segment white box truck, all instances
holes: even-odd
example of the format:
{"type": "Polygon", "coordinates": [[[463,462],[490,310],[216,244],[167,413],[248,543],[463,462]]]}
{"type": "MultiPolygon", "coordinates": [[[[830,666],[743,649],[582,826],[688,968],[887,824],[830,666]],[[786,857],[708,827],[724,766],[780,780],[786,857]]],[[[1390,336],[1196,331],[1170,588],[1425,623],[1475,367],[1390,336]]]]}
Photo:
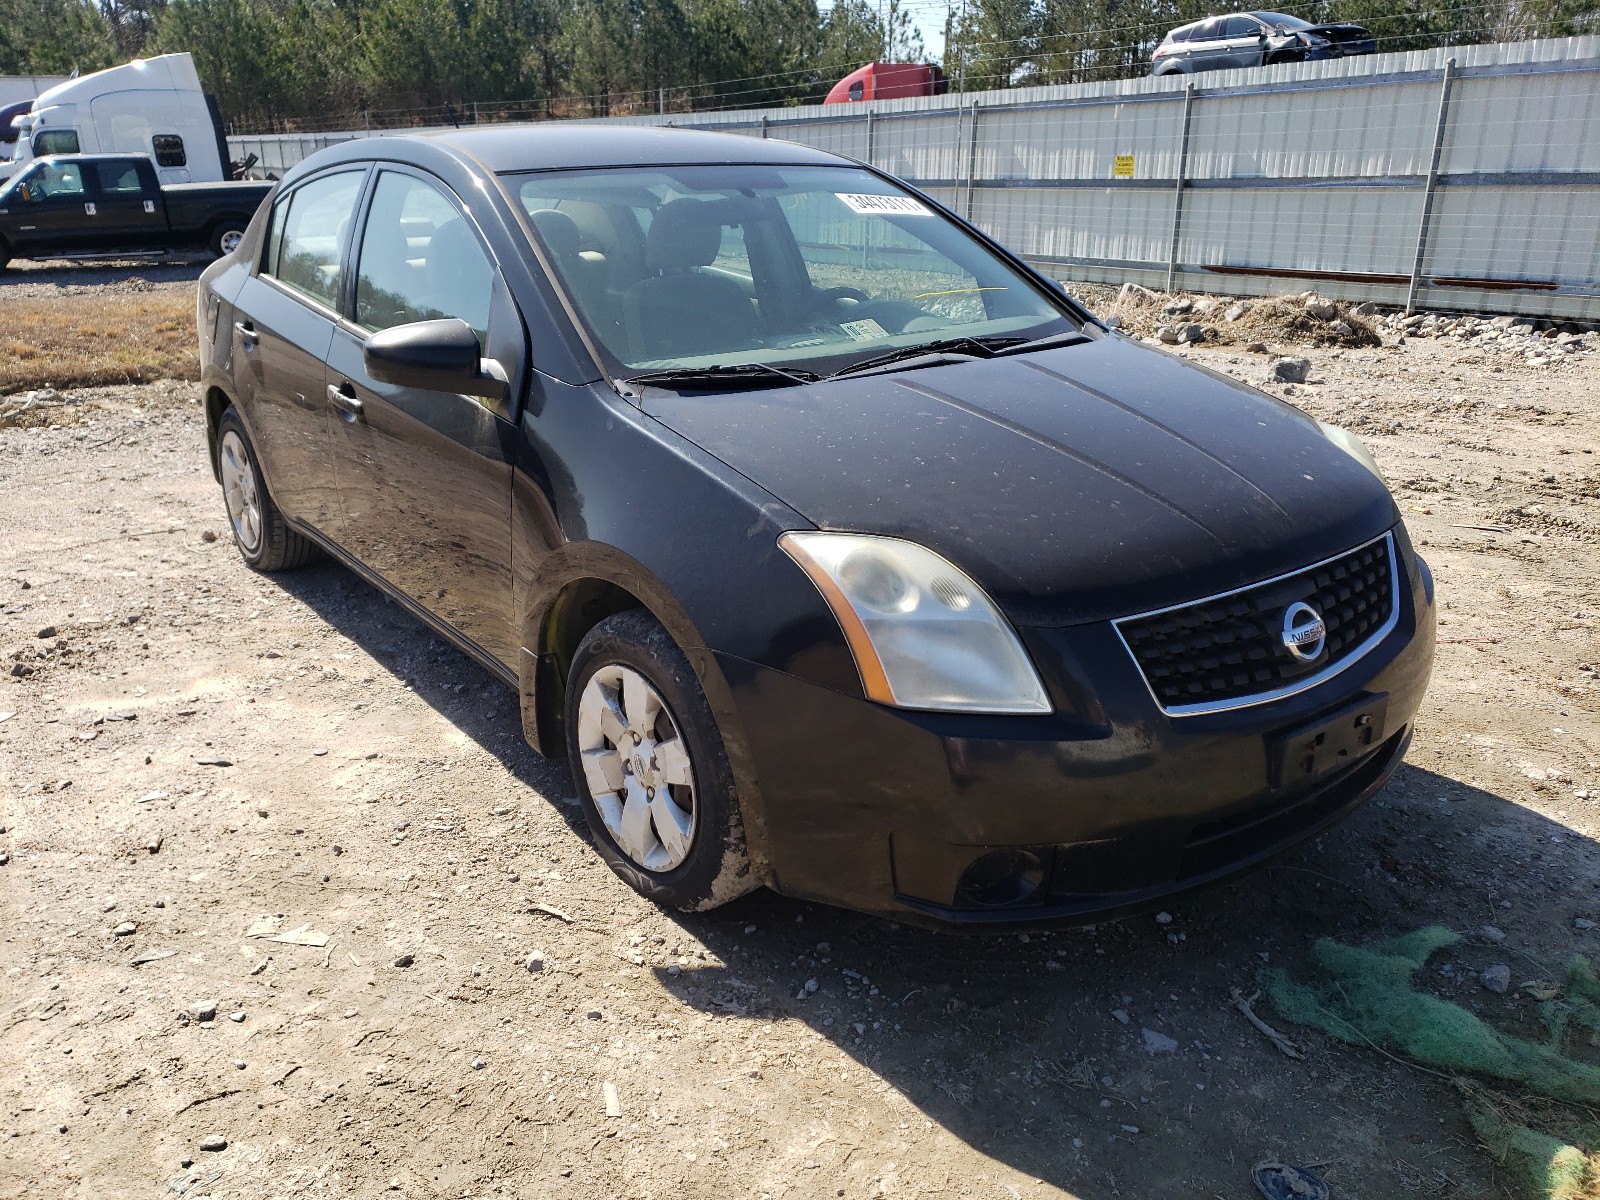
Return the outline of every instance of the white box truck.
{"type": "Polygon", "coordinates": [[[33,158],[56,154],[141,154],[153,159],[161,184],[220,181],[230,178],[227,150],[215,104],[203,90],[191,55],[182,52],[135,61],[56,84],[37,96],[28,112],[15,119],[17,137],[8,160],[0,161],[0,181],[7,179],[33,158]]]}

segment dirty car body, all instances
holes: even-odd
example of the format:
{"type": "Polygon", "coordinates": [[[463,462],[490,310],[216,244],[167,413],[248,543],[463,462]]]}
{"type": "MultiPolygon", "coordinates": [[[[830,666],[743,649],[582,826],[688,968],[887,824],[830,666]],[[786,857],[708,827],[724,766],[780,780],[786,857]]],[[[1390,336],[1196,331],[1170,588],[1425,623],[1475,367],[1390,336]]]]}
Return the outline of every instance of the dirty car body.
{"type": "Polygon", "coordinates": [[[244,557],[263,569],[300,560],[281,547],[319,547],[385,591],[520,692],[524,735],[542,753],[568,757],[599,851],[639,891],[682,908],[707,908],[753,886],[944,927],[1059,923],[1132,908],[1256,864],[1346,815],[1377,791],[1402,759],[1432,663],[1433,587],[1389,494],[1357,442],[1268,396],[1112,332],[981,232],[884,174],[799,145],[676,131],[573,128],[372,139],[319,152],[287,175],[235,253],[205,273],[198,310],[211,449],[244,557]]]}
{"type": "Polygon", "coordinates": [[[1152,74],[1159,76],[1225,69],[1254,67],[1279,63],[1313,61],[1375,53],[1375,37],[1364,27],[1352,24],[1314,24],[1287,14],[1265,11],[1255,11],[1207,18],[1169,31],[1152,56],[1152,74]]]}

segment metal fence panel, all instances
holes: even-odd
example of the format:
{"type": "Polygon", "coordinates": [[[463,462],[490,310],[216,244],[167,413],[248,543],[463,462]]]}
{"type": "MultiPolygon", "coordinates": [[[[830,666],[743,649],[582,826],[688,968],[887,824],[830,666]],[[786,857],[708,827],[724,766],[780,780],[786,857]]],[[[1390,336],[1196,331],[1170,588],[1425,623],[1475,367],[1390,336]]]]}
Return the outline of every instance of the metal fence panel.
{"type": "MultiPolygon", "coordinates": [[[[681,126],[787,140],[863,160],[901,176],[1061,278],[1191,286],[1241,294],[1317,288],[1327,294],[1439,308],[1481,308],[1600,320],[1600,37],[1450,48],[1162,79],[1147,78],[836,106],[618,118],[609,123],[681,126]]],[[[314,150],[368,131],[230,138],[234,156],[258,153],[261,169],[277,175],[314,150]]]]}

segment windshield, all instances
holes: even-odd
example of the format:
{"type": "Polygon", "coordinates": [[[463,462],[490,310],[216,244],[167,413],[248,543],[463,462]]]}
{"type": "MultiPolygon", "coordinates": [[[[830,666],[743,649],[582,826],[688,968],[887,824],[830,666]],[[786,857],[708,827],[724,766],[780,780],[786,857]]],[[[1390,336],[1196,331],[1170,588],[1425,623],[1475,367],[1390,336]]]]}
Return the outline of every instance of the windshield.
{"type": "Polygon", "coordinates": [[[728,367],[756,363],[825,374],[890,351],[962,338],[1030,339],[1078,329],[1065,307],[927,204],[859,168],[718,165],[529,173],[515,177],[514,186],[557,276],[616,377],[649,370],[728,367]]]}
{"type": "Polygon", "coordinates": [[[1306,30],[1315,27],[1308,22],[1290,15],[1272,12],[1257,12],[1252,14],[1264,22],[1274,27],[1289,30],[1306,30]]]}

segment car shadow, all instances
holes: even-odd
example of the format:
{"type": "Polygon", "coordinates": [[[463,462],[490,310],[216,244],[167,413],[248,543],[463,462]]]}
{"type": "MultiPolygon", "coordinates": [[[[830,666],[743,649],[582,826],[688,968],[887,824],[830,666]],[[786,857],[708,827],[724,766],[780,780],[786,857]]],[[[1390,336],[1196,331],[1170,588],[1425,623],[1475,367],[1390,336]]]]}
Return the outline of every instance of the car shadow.
{"type": "MultiPolygon", "coordinates": [[[[1467,936],[1428,967],[1429,987],[1475,1009],[1518,1003],[1480,989],[1476,974],[1491,961],[1507,961],[1518,978],[1557,978],[1576,943],[1572,919],[1589,911],[1600,883],[1600,845],[1508,797],[1408,763],[1372,802],[1344,822],[1244,878],[1176,898],[1162,912],[1052,933],[951,936],[761,891],[708,914],[667,914],[702,951],[652,966],[663,997],[715,1018],[751,1022],[801,1021],[886,1084],[884,1111],[932,1123],[994,1162],[1087,1200],[1125,1196],[1248,1195],[1250,1163],[1269,1157],[1322,1164],[1330,1181],[1371,1195],[1484,1177],[1454,1086],[1364,1049],[1294,1029],[1259,1001],[1260,1014],[1303,1043],[1305,1060],[1289,1061],[1229,1003],[1235,989],[1249,996],[1263,967],[1296,969],[1317,937],[1356,942],[1440,923],[1467,936]],[[1491,923],[1507,935],[1499,945],[1476,933],[1491,923]]],[[[590,839],[565,765],[535,754],[521,739],[516,697],[490,674],[353,574],[332,563],[277,578],[282,588],[355,643],[555,807],[577,836],[590,839]]],[[[886,1143],[904,1135],[905,1121],[877,1132],[886,1143]]]]}

